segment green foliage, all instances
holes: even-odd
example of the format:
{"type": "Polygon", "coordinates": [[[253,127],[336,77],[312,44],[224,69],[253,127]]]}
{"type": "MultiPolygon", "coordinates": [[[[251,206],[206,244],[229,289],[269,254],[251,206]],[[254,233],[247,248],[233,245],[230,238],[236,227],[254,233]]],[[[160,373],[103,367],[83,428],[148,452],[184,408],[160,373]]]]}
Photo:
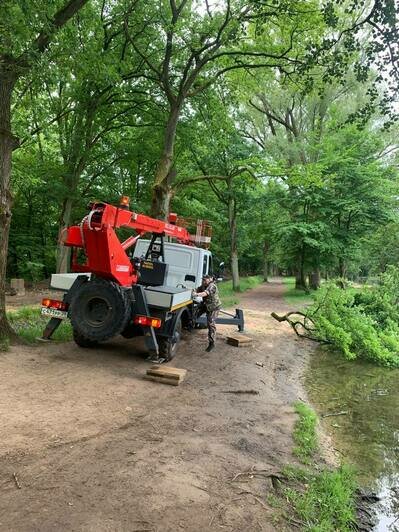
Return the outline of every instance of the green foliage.
{"type": "Polygon", "coordinates": [[[394,367],[399,367],[399,269],[391,266],[380,278],[380,283],[377,287],[367,288],[357,291],[340,289],[334,283],[330,283],[322,288],[316,295],[314,305],[308,310],[308,314],[315,323],[317,337],[330,343],[348,359],[363,358],[382,365],[394,367]]]}
{"type": "Polygon", "coordinates": [[[21,273],[24,278],[32,280],[33,282],[37,282],[43,278],[43,274],[45,265],[37,262],[27,261],[24,265],[20,270],[21,273]]]}
{"type": "Polygon", "coordinates": [[[316,429],[317,421],[317,417],[312,408],[302,402],[299,401],[294,404],[295,410],[299,417],[295,424],[295,430],[294,428],[293,438],[296,445],[294,449],[294,453],[303,463],[308,464],[315,453],[318,447],[316,429]]]}
{"type": "MultiPolygon", "coordinates": [[[[135,211],[149,213],[156,169],[159,164],[171,107],[178,102],[178,122],[171,155],[173,169],[168,176],[173,211],[180,215],[210,220],[213,224],[212,252],[227,264],[237,252],[242,275],[283,269],[293,274],[300,267],[305,275],[320,268],[331,276],[354,276],[377,272],[398,261],[396,130],[384,131],[381,123],[392,118],[383,92],[374,90],[380,74],[368,60],[381,54],[374,39],[360,22],[352,32],[353,19],[378,22],[382,39],[396,36],[395,12],[377,6],[367,18],[360,4],[351,1],[346,7],[312,1],[275,2],[270,10],[266,4],[253,2],[244,9],[243,2],[217,3],[202,10],[189,1],[173,14],[173,3],[135,4],[121,1],[88,2],[75,18],[52,36],[52,43],[42,58],[38,57],[29,80],[20,79],[16,85],[13,103],[13,132],[22,142],[13,155],[12,191],[14,199],[7,268],[7,277],[46,278],[55,271],[58,234],[63,225],[81,221],[91,197],[115,203],[120,194],[129,194],[135,211]],[[342,31],[345,38],[333,47],[334,34],[342,31]],[[359,35],[368,37],[360,43],[359,35]],[[377,102],[386,106],[379,110],[377,102]]],[[[5,58],[25,51],[63,2],[57,0],[49,4],[28,0],[22,3],[8,1],[0,8],[0,46],[5,58]]],[[[305,295],[290,289],[285,297],[289,303],[308,303],[305,295]]],[[[237,296],[229,294],[228,306],[236,304],[237,296]]]]}
{"type": "Polygon", "coordinates": [[[327,470],[318,473],[313,473],[302,470],[290,469],[290,480],[296,480],[305,485],[305,490],[290,488],[285,490],[286,497],[292,506],[297,516],[303,524],[303,530],[314,532],[330,532],[335,531],[348,532],[354,529],[356,520],[354,494],[356,487],[353,470],[345,465],[333,471],[327,470]]]}
{"type": "MultiPolygon", "coordinates": [[[[41,337],[44,329],[48,321],[48,317],[40,315],[40,309],[32,307],[24,307],[15,311],[11,311],[7,313],[8,320],[15,331],[24,339],[31,343],[35,343],[37,338],[41,337]]],[[[64,320],[54,334],[53,339],[61,342],[70,341],[72,338],[72,329],[69,320],[64,320]]]]}

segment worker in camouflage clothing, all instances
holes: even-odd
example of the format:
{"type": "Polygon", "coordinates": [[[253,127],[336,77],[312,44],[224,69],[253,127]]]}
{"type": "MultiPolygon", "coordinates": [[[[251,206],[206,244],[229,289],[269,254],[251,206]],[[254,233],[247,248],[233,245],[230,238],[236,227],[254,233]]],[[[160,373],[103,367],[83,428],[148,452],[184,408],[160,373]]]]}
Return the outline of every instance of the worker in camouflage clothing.
{"type": "Polygon", "coordinates": [[[217,287],[212,275],[205,275],[202,280],[202,284],[193,295],[203,298],[203,302],[199,310],[199,315],[205,312],[207,318],[208,336],[208,346],[205,351],[210,352],[215,347],[216,327],[216,321],[221,307],[221,303],[217,287]]]}

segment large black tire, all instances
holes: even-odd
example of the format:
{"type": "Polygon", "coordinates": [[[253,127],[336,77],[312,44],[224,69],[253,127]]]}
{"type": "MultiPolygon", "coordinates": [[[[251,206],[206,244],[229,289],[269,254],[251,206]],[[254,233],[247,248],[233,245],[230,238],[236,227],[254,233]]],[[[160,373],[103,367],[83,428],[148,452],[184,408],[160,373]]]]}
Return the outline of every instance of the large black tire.
{"type": "Polygon", "coordinates": [[[131,314],[131,300],[128,291],[117,284],[113,282],[97,278],[86,283],[81,286],[72,300],[69,313],[72,325],[76,335],[90,341],[103,341],[117,335],[124,329],[131,314]]]}
{"type": "Polygon", "coordinates": [[[97,341],[91,340],[88,339],[79,334],[77,331],[73,330],[73,338],[76,344],[79,346],[83,348],[91,348],[95,347],[98,343],[97,341]]]}
{"type": "Polygon", "coordinates": [[[163,338],[161,337],[157,338],[158,343],[159,347],[159,356],[165,359],[165,361],[170,361],[175,357],[181,337],[182,331],[182,323],[180,318],[179,318],[173,338],[163,338]]]}

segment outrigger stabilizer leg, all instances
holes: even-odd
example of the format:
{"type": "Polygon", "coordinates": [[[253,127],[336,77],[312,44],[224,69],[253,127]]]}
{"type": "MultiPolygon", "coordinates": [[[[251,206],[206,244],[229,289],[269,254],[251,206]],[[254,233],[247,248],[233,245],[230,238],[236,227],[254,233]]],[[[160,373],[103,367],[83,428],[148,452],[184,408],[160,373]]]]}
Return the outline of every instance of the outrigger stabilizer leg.
{"type": "MultiPolygon", "coordinates": [[[[233,325],[237,325],[239,332],[244,332],[244,313],[242,309],[236,309],[235,314],[234,315],[222,310],[221,309],[219,315],[216,319],[216,324],[233,325]]],[[[207,322],[206,320],[206,316],[203,315],[195,319],[196,324],[204,325],[205,326],[207,322]]]]}

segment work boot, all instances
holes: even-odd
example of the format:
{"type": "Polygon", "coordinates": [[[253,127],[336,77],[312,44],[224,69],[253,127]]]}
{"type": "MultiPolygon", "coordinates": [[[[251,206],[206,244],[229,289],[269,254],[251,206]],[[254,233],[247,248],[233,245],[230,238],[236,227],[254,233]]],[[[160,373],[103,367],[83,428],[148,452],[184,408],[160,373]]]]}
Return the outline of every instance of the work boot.
{"type": "Polygon", "coordinates": [[[213,350],[215,346],[214,342],[209,342],[209,344],[207,348],[206,347],[206,352],[209,352],[213,350]]]}

